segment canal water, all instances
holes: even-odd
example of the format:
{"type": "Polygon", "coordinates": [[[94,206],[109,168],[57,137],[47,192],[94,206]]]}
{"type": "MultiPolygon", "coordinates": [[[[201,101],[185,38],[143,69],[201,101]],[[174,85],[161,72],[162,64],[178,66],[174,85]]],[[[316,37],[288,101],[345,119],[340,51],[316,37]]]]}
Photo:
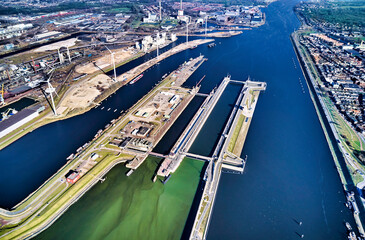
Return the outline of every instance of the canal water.
{"type": "Polygon", "coordinates": [[[35,103],[36,103],[36,101],[32,99],[26,97],[21,99],[15,102],[8,105],[0,108],[0,121],[1,119],[1,115],[3,112],[7,112],[7,111],[9,108],[14,109],[17,111],[19,111],[35,103]]]}
{"type": "MultiPolygon", "coordinates": [[[[82,115],[65,120],[49,124],[38,129],[26,135],[17,141],[0,151],[0,207],[9,209],[17,204],[35,190],[61,167],[66,163],[66,159],[70,154],[75,152],[78,147],[91,140],[98,130],[103,128],[113,119],[117,118],[122,110],[127,110],[149,91],[159,82],[164,74],[172,71],[190,57],[183,52],[164,60],[158,65],[146,71],[143,78],[135,84],[122,87],[118,92],[102,102],[101,106],[82,115]]],[[[157,54],[153,52],[144,56],[118,68],[118,74],[123,70],[128,70],[148,60],[157,54]]],[[[163,52],[181,42],[181,40],[179,40],[159,52],[163,52]]]]}
{"type": "Polygon", "coordinates": [[[118,165],[107,174],[106,179],[102,184],[98,184],[75,204],[48,229],[35,238],[38,239],[83,239],[94,240],[121,239],[179,239],[183,231],[195,193],[199,184],[203,162],[190,159],[185,159],[174,175],[165,185],[158,180],[152,183],[153,174],[162,159],[150,157],[129,177],[124,174],[129,170],[122,165],[118,165]]]}
{"type": "MultiPolygon", "coordinates": [[[[115,95],[103,102],[104,110],[100,107],[82,115],[63,121],[47,125],[29,134],[0,152],[0,206],[9,208],[13,206],[33,191],[64,164],[66,157],[92,138],[97,131],[119,115],[119,111],[128,108],[153,87],[165,73],[172,71],[189,58],[204,54],[208,59],[185,84],[192,87],[203,75],[207,75],[202,83],[201,92],[208,93],[229,73],[236,80],[245,80],[249,76],[254,80],[267,82],[268,88],[260,96],[242,154],[249,156],[244,175],[222,174],[207,239],[296,239],[303,233],[306,239],[342,239],[346,238],[345,220],[355,226],[350,211],[344,207],[345,199],[340,181],[334,165],[333,160],[307,89],[303,93],[298,78],[304,79],[301,70],[294,66],[293,61],[299,66],[289,38],[290,33],[300,25],[291,8],[300,1],[281,0],[272,4],[265,10],[267,22],[264,26],[247,31],[238,36],[225,39],[216,39],[217,46],[213,49],[202,46],[172,56],[146,72],[143,78],[135,84],[121,88],[115,95]],[[304,223],[299,227],[299,221],[304,223]]],[[[115,176],[120,166],[110,172],[106,181],[90,190],[79,202],[66,213],[69,220],[81,213],[83,218],[69,223],[61,218],[53,227],[45,231],[43,236],[56,236],[52,233],[72,232],[72,238],[82,239],[95,233],[95,239],[104,239],[97,228],[89,227],[90,234],[85,234],[88,224],[100,223],[103,227],[103,220],[116,227],[110,230],[110,239],[118,239],[123,236],[111,232],[123,232],[127,227],[124,222],[129,220],[116,217],[120,208],[115,207],[108,217],[92,210],[99,207],[107,211],[108,200],[100,197],[102,186],[113,194],[124,184],[123,179],[117,181],[115,176]],[[92,212],[85,218],[88,211],[92,212]]],[[[192,147],[191,152],[207,155],[211,153],[218,138],[239,91],[239,86],[230,85],[220,101],[192,147]]],[[[176,125],[172,127],[156,149],[160,152],[167,153],[192,114],[192,110],[200,105],[201,101],[195,100],[181,116],[176,125]]],[[[119,74],[154,55],[151,53],[120,68],[119,74]]],[[[163,234],[160,239],[176,239],[178,235],[167,235],[163,234]]],[[[147,197],[140,205],[142,210],[150,203],[147,197]]],[[[127,226],[138,232],[141,226],[137,224],[127,226]]],[[[170,220],[169,225],[181,225],[181,221],[170,220]]],[[[169,213],[161,211],[156,213],[168,217],[169,213]]],[[[128,195],[134,191],[133,186],[129,191],[123,191],[128,195]]],[[[192,221],[189,217],[187,228],[191,227],[192,221]]],[[[179,207],[170,210],[175,214],[179,207]]],[[[149,232],[147,228],[145,235],[147,240],[149,232]]],[[[196,171],[194,176],[198,176],[200,171],[196,171]]],[[[151,178],[150,173],[144,177],[151,178]]],[[[193,184],[189,189],[197,187],[193,184]]],[[[136,171],[136,177],[140,177],[136,171]]]]}

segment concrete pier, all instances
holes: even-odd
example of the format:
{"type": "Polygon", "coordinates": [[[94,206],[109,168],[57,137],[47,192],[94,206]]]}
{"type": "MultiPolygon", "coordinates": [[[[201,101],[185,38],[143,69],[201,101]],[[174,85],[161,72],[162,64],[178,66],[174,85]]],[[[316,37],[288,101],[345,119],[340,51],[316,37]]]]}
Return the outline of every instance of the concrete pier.
{"type": "Polygon", "coordinates": [[[210,222],[211,214],[214,204],[215,197],[218,187],[221,173],[223,168],[232,171],[242,172],[245,165],[245,161],[231,152],[232,147],[228,146],[233,143],[242,149],[245,139],[245,135],[242,142],[237,142],[237,133],[244,133],[246,136],[249,126],[250,120],[253,114],[259,94],[259,92],[266,89],[266,83],[260,82],[255,82],[248,80],[245,82],[230,80],[230,82],[244,84],[241,91],[234,108],[231,113],[230,117],[225,127],[222,135],[217,145],[212,158],[206,170],[205,178],[206,182],[193,227],[190,237],[190,239],[206,239],[207,230],[210,222]],[[244,123],[241,122],[244,115],[244,123]]]}
{"type": "Polygon", "coordinates": [[[186,155],[195,139],[214,108],[220,97],[229,83],[230,81],[230,77],[225,77],[222,82],[217,89],[214,89],[205,100],[189,124],[172,149],[170,153],[167,158],[165,158],[158,171],[158,176],[167,176],[171,173],[175,172],[179,165],[186,155]]]}

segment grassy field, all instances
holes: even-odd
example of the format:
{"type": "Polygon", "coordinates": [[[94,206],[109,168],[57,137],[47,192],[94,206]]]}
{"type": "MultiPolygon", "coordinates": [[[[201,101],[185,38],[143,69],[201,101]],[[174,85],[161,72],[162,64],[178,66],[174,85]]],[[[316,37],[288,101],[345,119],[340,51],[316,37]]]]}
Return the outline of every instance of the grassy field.
{"type": "Polygon", "coordinates": [[[349,26],[356,26],[365,27],[365,1],[343,1],[339,2],[328,2],[325,4],[318,5],[317,7],[306,8],[303,12],[304,16],[321,22],[328,22],[328,23],[344,25],[349,26]]]}
{"type": "Polygon", "coordinates": [[[242,126],[245,119],[245,117],[244,115],[240,115],[233,133],[228,146],[228,149],[226,149],[230,152],[233,152],[239,134],[242,126]]]}

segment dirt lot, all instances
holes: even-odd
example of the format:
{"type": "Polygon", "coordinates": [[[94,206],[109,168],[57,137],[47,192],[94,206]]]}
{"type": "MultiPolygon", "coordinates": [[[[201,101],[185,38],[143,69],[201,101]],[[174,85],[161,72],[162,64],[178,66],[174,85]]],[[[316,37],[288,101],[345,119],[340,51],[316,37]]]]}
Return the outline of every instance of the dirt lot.
{"type": "Polygon", "coordinates": [[[112,80],[107,75],[101,74],[82,82],[76,85],[70,89],[66,97],[62,101],[58,108],[61,115],[63,111],[68,108],[70,109],[81,108],[87,108],[90,104],[101,92],[101,91],[97,89],[106,89],[112,84],[112,80]]]}
{"type": "MultiPolygon", "coordinates": [[[[98,58],[95,62],[95,63],[99,68],[96,67],[93,63],[88,63],[84,65],[80,65],[76,67],[76,72],[81,73],[91,74],[101,70],[98,68],[104,69],[102,68],[111,67],[111,56],[108,52],[104,52],[105,56],[98,58]]],[[[115,63],[123,62],[133,56],[133,50],[122,49],[119,49],[111,51],[114,52],[115,63]]]]}
{"type": "MultiPolygon", "coordinates": [[[[92,78],[84,80],[76,85],[72,86],[70,90],[66,93],[64,98],[58,108],[60,114],[65,113],[65,109],[71,110],[76,108],[80,108],[82,109],[87,108],[96,97],[101,94],[101,91],[97,89],[97,87],[107,89],[112,83],[111,78],[103,74],[100,74],[92,78]]],[[[184,44],[181,44],[170,50],[160,55],[159,58],[155,58],[144,63],[117,77],[117,81],[121,82],[126,78],[125,84],[141,73],[163,59],[193,46],[213,41],[208,39],[200,39],[198,40],[190,41],[188,45],[184,44]]],[[[113,50],[115,53],[115,61],[116,63],[124,61],[133,56],[133,51],[125,50],[113,50]]],[[[89,63],[83,66],[76,67],[76,71],[79,73],[92,73],[100,70],[91,63],[89,63]]],[[[110,66],[111,55],[109,54],[96,60],[96,64],[101,68],[110,66]]]]}
{"type": "Polygon", "coordinates": [[[34,50],[32,51],[36,52],[40,52],[51,51],[56,50],[62,47],[71,47],[75,45],[77,40],[77,38],[72,38],[67,40],[66,40],[50,44],[37,48],[34,50]]]}

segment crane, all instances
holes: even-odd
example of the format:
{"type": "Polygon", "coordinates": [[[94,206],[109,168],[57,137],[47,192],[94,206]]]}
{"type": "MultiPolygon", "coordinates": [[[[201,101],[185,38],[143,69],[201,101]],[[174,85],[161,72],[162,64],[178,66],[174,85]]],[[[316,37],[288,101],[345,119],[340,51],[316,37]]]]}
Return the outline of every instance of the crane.
{"type": "Polygon", "coordinates": [[[4,84],[2,84],[2,89],[0,93],[0,105],[5,105],[4,96],[4,84]]]}
{"type": "Polygon", "coordinates": [[[2,121],[9,118],[9,116],[16,114],[17,112],[16,110],[12,108],[8,108],[6,111],[1,113],[2,114],[2,118],[1,121],[2,121]]]}

